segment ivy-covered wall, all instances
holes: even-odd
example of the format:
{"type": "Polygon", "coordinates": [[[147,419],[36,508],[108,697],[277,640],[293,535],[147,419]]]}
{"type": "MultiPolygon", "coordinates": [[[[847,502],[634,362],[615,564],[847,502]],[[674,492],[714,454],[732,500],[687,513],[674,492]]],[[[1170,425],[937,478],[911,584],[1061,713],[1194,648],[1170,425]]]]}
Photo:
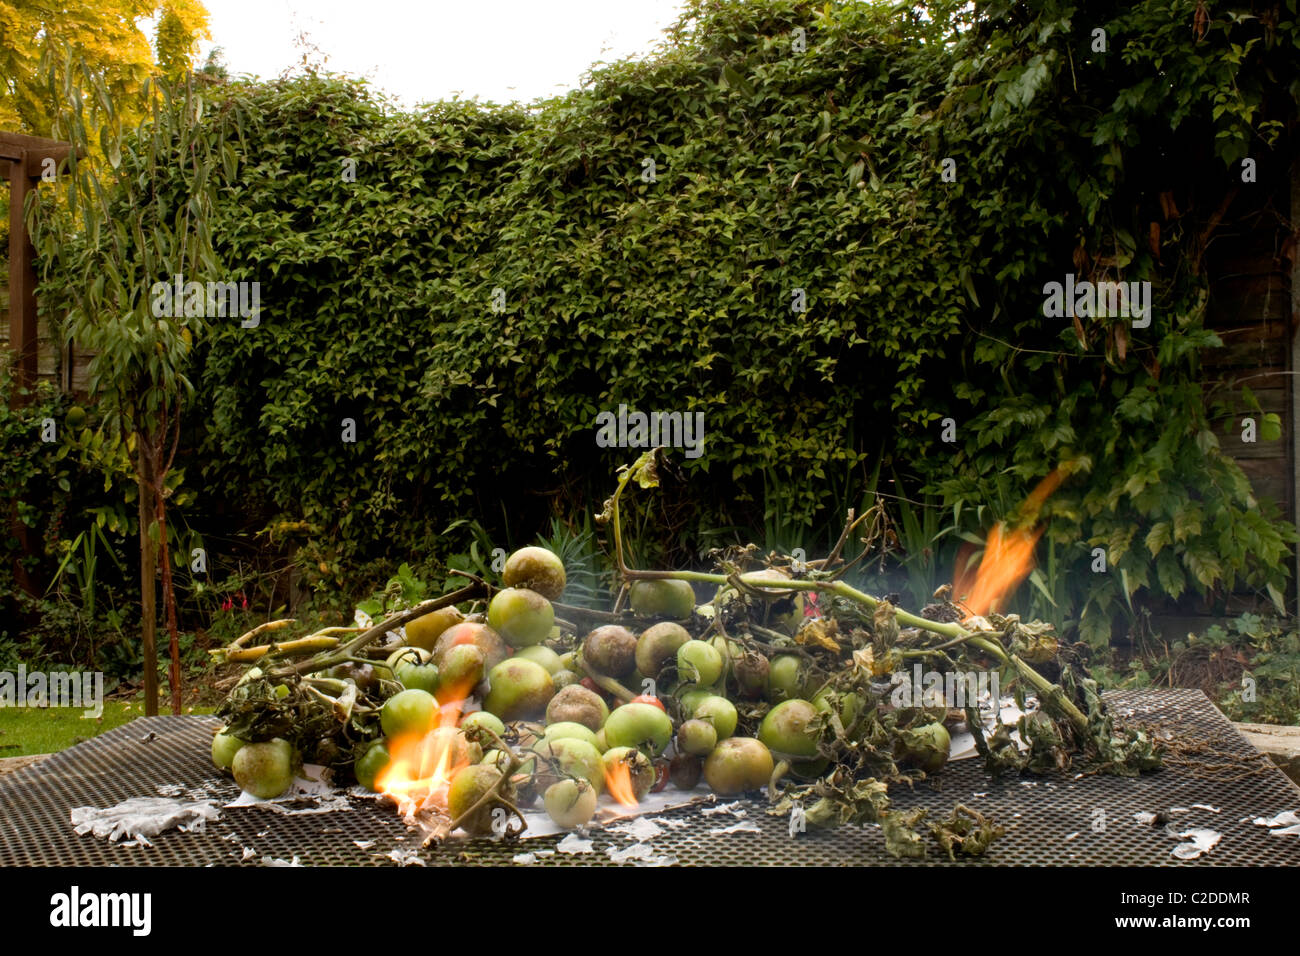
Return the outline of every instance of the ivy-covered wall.
{"type": "Polygon", "coordinates": [[[1188,0],[1062,2],[888,3],[694,2],[656,57],[599,68],[585,87],[535,109],[444,102],[411,114],[391,111],[357,82],[322,75],[217,88],[210,121],[238,126],[243,140],[211,228],[232,279],[261,282],[262,324],[250,329],[230,320],[198,344],[188,476],[250,522],[305,520],[317,551],[348,560],[428,554],[453,519],[468,516],[525,539],[552,513],[575,515],[599,505],[614,469],[636,451],[597,445],[597,414],[611,410],[703,412],[707,442],[700,458],[681,456],[656,514],[669,560],[687,561],[729,529],[778,529],[786,544],[822,549],[868,484],[932,502],[945,554],[1013,509],[1035,483],[1057,466],[1071,474],[1042,512],[1049,525],[1034,593],[1103,644],[1115,611],[1145,597],[1285,586],[1289,530],[1219,446],[1200,383],[1200,355],[1219,341],[1204,325],[1204,251],[1229,188],[1283,189],[1297,112],[1296,0],[1230,8],[1188,0]],[[1046,283],[1150,282],[1150,317],[1045,316],[1046,283]],[[1092,574],[1096,547],[1106,551],[1107,574],[1092,574]],[[1254,160],[1254,184],[1241,186],[1243,160],[1254,160]],[[356,422],[356,442],[343,442],[343,419],[356,422]]]}

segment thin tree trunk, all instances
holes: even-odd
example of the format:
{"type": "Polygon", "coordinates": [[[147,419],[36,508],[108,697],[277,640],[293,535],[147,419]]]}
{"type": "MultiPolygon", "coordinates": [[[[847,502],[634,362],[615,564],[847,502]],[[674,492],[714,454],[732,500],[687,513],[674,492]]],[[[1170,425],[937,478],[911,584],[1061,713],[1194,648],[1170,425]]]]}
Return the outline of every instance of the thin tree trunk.
{"type": "Polygon", "coordinates": [[[139,498],[139,515],[142,629],[145,705],[146,716],[158,715],[158,703],[156,635],[156,598],[155,594],[156,550],[149,536],[149,527],[154,515],[152,504],[153,487],[152,460],[144,436],[137,434],[137,482],[139,498]]]}
{"type": "Polygon", "coordinates": [[[181,713],[182,692],[176,599],[167,533],[165,480],[172,467],[180,442],[180,404],[178,400],[174,409],[167,405],[163,407],[158,435],[156,462],[154,472],[156,503],[160,534],[159,542],[162,565],[162,584],[170,653],[169,682],[172,694],[172,709],[175,716],[181,713]]]}
{"type": "Polygon", "coordinates": [[[159,544],[159,555],[166,620],[169,636],[169,646],[170,660],[168,676],[172,699],[172,713],[178,716],[181,712],[181,678],[179,664],[178,629],[175,596],[167,535],[165,498],[160,487],[156,493],[156,503],[157,517],[160,533],[159,544]]]}

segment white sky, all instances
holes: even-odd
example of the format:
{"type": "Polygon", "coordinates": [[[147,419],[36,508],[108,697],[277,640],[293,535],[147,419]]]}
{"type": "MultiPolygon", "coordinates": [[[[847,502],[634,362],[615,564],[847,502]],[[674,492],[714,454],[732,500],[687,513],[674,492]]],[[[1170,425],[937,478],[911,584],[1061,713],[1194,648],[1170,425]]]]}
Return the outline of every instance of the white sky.
{"type": "Polygon", "coordinates": [[[502,103],[514,100],[528,102],[578,86],[582,75],[594,62],[647,54],[663,37],[661,31],[676,20],[682,0],[385,0],[206,0],[213,40],[203,44],[200,65],[212,46],[220,46],[230,71],[270,78],[299,63],[302,55],[294,40],[302,30],[328,59],[325,65],[330,71],[362,76],[409,107],[421,101],[462,97],[502,103]]]}

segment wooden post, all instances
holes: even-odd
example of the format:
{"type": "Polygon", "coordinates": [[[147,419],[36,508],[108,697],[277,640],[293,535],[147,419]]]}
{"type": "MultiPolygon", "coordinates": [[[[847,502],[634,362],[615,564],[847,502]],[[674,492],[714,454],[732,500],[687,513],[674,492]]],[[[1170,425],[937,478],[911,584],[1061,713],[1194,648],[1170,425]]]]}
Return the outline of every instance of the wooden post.
{"type": "Polygon", "coordinates": [[[70,154],[70,145],[55,140],[0,131],[0,171],[8,179],[10,194],[9,242],[10,348],[12,352],[16,387],[10,405],[21,404],[26,400],[17,392],[35,386],[39,365],[35,251],[26,228],[24,212],[28,195],[36,189],[47,168],[55,167],[70,154]]]}
{"type": "MultiPolygon", "coordinates": [[[[36,385],[39,369],[38,324],[36,285],[35,251],[26,227],[25,210],[28,195],[36,189],[51,160],[56,165],[70,153],[71,145],[54,140],[0,131],[0,174],[8,179],[10,192],[9,237],[9,345],[13,354],[14,390],[10,397],[11,408],[27,403],[30,396],[22,394],[36,385]]],[[[18,518],[17,500],[10,503],[9,516],[10,533],[17,538],[24,556],[36,550],[27,526],[18,518]]],[[[14,561],[14,571],[17,583],[29,595],[38,596],[43,590],[28,572],[22,561],[14,561]]]]}
{"type": "MultiPolygon", "coordinates": [[[[1292,250],[1290,268],[1290,373],[1287,377],[1291,400],[1291,426],[1288,430],[1291,473],[1293,483],[1291,500],[1292,512],[1289,516],[1292,522],[1300,524],[1300,383],[1296,381],[1300,368],[1300,250],[1292,250]]],[[[1300,231],[1300,151],[1293,157],[1289,186],[1290,200],[1289,207],[1291,235],[1294,239],[1300,231]]],[[[1292,612],[1300,611],[1300,547],[1296,547],[1294,575],[1291,588],[1292,612]]]]}
{"type": "MultiPolygon", "coordinates": [[[[13,390],[10,396],[10,407],[20,407],[31,398],[23,392],[35,385],[38,367],[37,323],[36,318],[34,252],[27,231],[24,217],[25,201],[31,185],[27,175],[25,150],[18,149],[7,160],[10,190],[9,241],[9,342],[13,355],[13,390]]],[[[18,517],[16,500],[9,509],[10,533],[17,538],[20,550],[26,556],[34,551],[29,528],[18,517]]],[[[22,561],[13,562],[16,584],[30,596],[37,596],[41,590],[22,561]]]]}
{"type": "Polygon", "coordinates": [[[15,389],[12,405],[26,402],[20,391],[35,386],[38,366],[37,318],[35,293],[36,279],[33,248],[25,226],[24,213],[26,197],[36,184],[27,174],[27,150],[17,149],[9,164],[10,203],[9,268],[9,304],[10,347],[14,355],[15,389]]]}

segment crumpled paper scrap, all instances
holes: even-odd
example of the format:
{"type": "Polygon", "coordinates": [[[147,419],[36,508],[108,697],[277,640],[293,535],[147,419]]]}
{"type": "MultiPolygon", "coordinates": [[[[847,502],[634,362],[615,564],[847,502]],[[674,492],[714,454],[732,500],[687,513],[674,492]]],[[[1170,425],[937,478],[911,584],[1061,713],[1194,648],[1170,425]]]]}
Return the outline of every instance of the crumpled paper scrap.
{"type": "Polygon", "coordinates": [[[638,817],[630,822],[616,826],[608,826],[604,828],[604,832],[626,835],[638,843],[650,840],[664,832],[656,822],[645,817],[638,817]]]}
{"type": "Polygon", "coordinates": [[[207,821],[220,819],[220,809],[210,800],[190,802],[164,797],[133,797],[114,806],[106,808],[78,807],[70,809],[70,820],[77,834],[82,835],[88,832],[115,843],[129,838],[145,846],[153,846],[149,839],[169,829],[175,828],[183,832],[201,831],[207,821]]]}
{"type": "Polygon", "coordinates": [[[1207,828],[1195,828],[1187,831],[1173,833],[1178,839],[1190,841],[1181,843],[1172,850],[1171,855],[1182,860],[1192,860],[1209,853],[1220,841],[1223,834],[1207,828]]]}
{"type": "Polygon", "coordinates": [[[607,848],[606,853],[610,860],[616,863],[633,862],[643,866],[670,866],[676,864],[676,859],[669,855],[659,855],[649,843],[636,843],[622,849],[611,846],[607,848]]]}
{"type": "Polygon", "coordinates": [[[1294,811],[1283,811],[1271,818],[1257,817],[1253,820],[1254,825],[1267,827],[1272,835],[1293,835],[1300,836],[1300,816],[1294,811]]]}
{"type": "Polygon", "coordinates": [[[580,838],[577,833],[570,833],[556,844],[556,850],[562,853],[569,854],[588,853],[593,851],[593,840],[580,838]]]}

